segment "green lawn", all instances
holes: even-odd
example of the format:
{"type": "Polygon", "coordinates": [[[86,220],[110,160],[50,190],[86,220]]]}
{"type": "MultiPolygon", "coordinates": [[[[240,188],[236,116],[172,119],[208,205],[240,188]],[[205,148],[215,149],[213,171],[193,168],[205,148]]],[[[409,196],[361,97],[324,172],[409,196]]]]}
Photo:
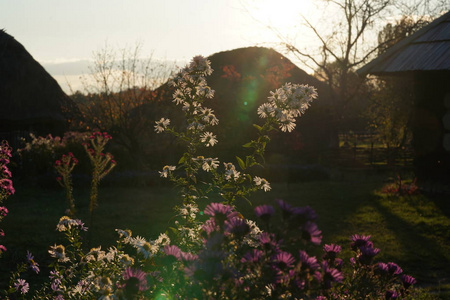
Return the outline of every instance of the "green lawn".
{"type": "MultiPolygon", "coordinates": [[[[319,215],[318,223],[323,232],[323,243],[339,243],[347,249],[349,238],[352,234],[371,234],[375,246],[381,249],[378,259],[384,261],[393,261],[402,266],[405,272],[416,277],[421,285],[440,292],[442,297],[448,296],[450,265],[450,205],[444,196],[433,198],[421,195],[405,197],[396,197],[383,195],[379,192],[387,177],[382,175],[372,176],[357,173],[349,176],[343,176],[336,180],[285,184],[281,183],[274,184],[271,193],[257,193],[253,199],[253,206],[263,203],[273,203],[273,199],[280,198],[297,206],[310,205],[319,215]]],[[[27,249],[33,252],[37,261],[43,265],[48,256],[46,252],[48,246],[61,241],[61,236],[54,230],[59,218],[64,214],[65,206],[64,192],[62,190],[40,189],[20,186],[16,186],[17,193],[3,204],[11,211],[0,225],[6,233],[2,243],[9,249],[0,261],[0,282],[4,282],[8,269],[15,267],[15,262],[24,258],[27,249]]],[[[173,206],[180,202],[175,189],[168,186],[144,187],[146,188],[108,186],[100,189],[99,207],[95,213],[95,221],[92,232],[92,247],[101,244],[104,248],[114,243],[116,237],[115,228],[130,228],[135,235],[153,238],[170,226],[173,206]]],[[[84,221],[88,221],[88,190],[75,192],[76,204],[79,212],[78,217],[84,221]]],[[[251,216],[252,207],[243,201],[236,203],[245,216],[251,216]]],[[[344,257],[350,256],[348,250],[343,253],[344,257]]]]}

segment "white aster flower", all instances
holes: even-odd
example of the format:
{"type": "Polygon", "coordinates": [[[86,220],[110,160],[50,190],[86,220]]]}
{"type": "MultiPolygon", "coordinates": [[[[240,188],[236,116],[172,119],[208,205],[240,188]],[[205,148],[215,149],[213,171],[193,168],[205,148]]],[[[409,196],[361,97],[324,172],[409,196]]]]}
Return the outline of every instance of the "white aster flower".
{"type": "Polygon", "coordinates": [[[225,173],[225,179],[229,181],[234,180],[232,181],[237,181],[237,178],[238,180],[240,176],[240,172],[239,172],[234,169],[235,170],[226,170],[225,173]]]}
{"type": "Polygon", "coordinates": [[[214,114],[212,109],[208,108],[203,108],[201,111],[202,116],[203,114],[202,121],[204,122],[211,125],[216,125],[220,122],[214,114]]]}
{"type": "Polygon", "coordinates": [[[274,106],[270,103],[264,103],[258,107],[257,112],[260,118],[266,118],[274,115],[274,110],[275,112],[274,106]]]}
{"type": "Polygon", "coordinates": [[[200,85],[196,87],[196,95],[200,97],[205,97],[210,99],[214,97],[214,92],[216,92],[209,87],[209,86],[204,85],[200,85]]]}
{"type": "Polygon", "coordinates": [[[131,230],[129,230],[115,229],[115,230],[119,235],[120,238],[124,240],[121,241],[126,244],[130,243],[130,239],[131,241],[132,234],[131,230]]]}
{"type": "Polygon", "coordinates": [[[210,75],[213,71],[211,67],[211,62],[207,59],[205,57],[198,55],[200,56],[195,56],[191,61],[189,65],[189,70],[193,72],[201,72],[203,76],[204,75],[210,75]]]}
{"type": "Polygon", "coordinates": [[[137,252],[141,254],[146,258],[148,258],[155,254],[158,251],[159,247],[145,240],[143,237],[137,236],[130,244],[137,249],[137,252]]]}
{"type": "Polygon", "coordinates": [[[253,180],[258,187],[266,192],[271,190],[270,184],[269,183],[266,179],[255,176],[253,180]]]}
{"type": "Polygon", "coordinates": [[[218,142],[215,135],[212,134],[214,133],[208,132],[204,132],[201,136],[201,142],[206,143],[206,147],[213,146],[218,142]]]}
{"type": "Polygon", "coordinates": [[[203,162],[202,169],[208,172],[212,169],[217,169],[217,168],[219,165],[219,160],[218,162],[217,158],[207,158],[203,160],[203,162]]]}
{"type": "Polygon", "coordinates": [[[155,245],[160,247],[162,246],[169,245],[171,240],[170,239],[168,235],[164,233],[161,233],[158,238],[154,241],[155,245]]]}
{"type": "Polygon", "coordinates": [[[157,133],[161,133],[161,132],[165,131],[165,130],[170,123],[170,119],[161,118],[159,121],[155,121],[156,125],[154,126],[157,133]]]}
{"type": "Polygon", "coordinates": [[[167,166],[164,166],[162,171],[159,171],[160,177],[167,178],[170,173],[175,170],[176,167],[175,166],[171,166],[165,165],[167,166]]]}
{"type": "Polygon", "coordinates": [[[62,245],[57,245],[55,244],[54,246],[50,246],[50,250],[48,250],[48,253],[53,257],[58,259],[58,262],[65,262],[70,260],[66,255],[65,251],[65,247],[62,245]]]}
{"type": "Polygon", "coordinates": [[[197,122],[193,122],[191,123],[187,126],[187,130],[202,130],[206,127],[202,124],[197,122]]]}
{"type": "Polygon", "coordinates": [[[174,92],[173,97],[173,102],[174,102],[177,104],[175,105],[184,104],[185,100],[185,97],[183,93],[180,89],[178,89],[174,92]]]}

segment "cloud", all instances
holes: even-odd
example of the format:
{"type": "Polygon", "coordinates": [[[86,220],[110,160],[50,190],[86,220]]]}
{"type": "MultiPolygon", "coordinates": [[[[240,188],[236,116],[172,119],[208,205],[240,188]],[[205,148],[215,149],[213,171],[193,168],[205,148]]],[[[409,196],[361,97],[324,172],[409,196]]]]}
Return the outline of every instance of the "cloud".
{"type": "Polygon", "coordinates": [[[76,75],[85,74],[89,72],[89,66],[92,65],[92,61],[84,59],[86,60],[65,61],[63,62],[45,62],[41,63],[44,68],[53,76],[62,75],[76,75]]]}

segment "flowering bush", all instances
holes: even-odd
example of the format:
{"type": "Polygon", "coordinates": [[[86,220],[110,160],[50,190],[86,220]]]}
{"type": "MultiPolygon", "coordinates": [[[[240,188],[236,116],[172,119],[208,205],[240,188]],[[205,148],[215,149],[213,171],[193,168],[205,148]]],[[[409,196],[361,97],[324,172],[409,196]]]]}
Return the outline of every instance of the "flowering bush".
{"type": "MultiPolygon", "coordinates": [[[[209,61],[202,57],[196,57],[171,82],[176,88],[173,101],[182,108],[186,117],[185,128],[179,131],[165,117],[156,122],[155,131],[171,133],[185,143],[187,149],[176,165],[163,166],[160,176],[169,179],[180,187],[182,202],[177,208],[174,226],[154,240],[134,235],[130,230],[116,229],[119,237],[116,245],[104,250],[100,247],[84,250],[82,235],[87,229],[82,221],[65,216],[60,219],[56,229],[66,236],[67,244],[53,244],[48,252],[54,259],[48,281],[39,288],[32,291],[35,299],[291,299],[360,299],[365,297],[393,299],[408,296],[408,287],[416,282],[411,276],[403,275],[400,267],[394,263],[375,263],[374,258],[380,249],[374,248],[369,236],[353,235],[351,245],[354,255],[350,262],[350,272],[346,274],[344,261],[338,257],[342,247],[334,244],[324,244],[322,257],[310,254],[322,244],[322,233],[315,222],[317,215],[311,207],[294,207],[279,199],[275,206],[267,204],[254,207],[256,222],[246,218],[235,209],[235,200],[239,198],[250,200],[250,195],[260,190],[271,191],[270,183],[265,179],[253,174],[257,165],[263,164],[266,144],[270,141],[269,132],[279,130],[290,133],[295,126],[295,119],[302,114],[317,95],[315,89],[306,85],[287,84],[273,92],[266,103],[259,107],[257,113],[266,122],[261,126],[255,125],[258,137],[243,146],[251,152],[243,158],[236,156],[236,165],[231,162],[220,162],[218,158],[199,155],[199,150],[214,147],[218,141],[211,128],[219,123],[212,110],[204,106],[205,100],[212,98],[215,92],[207,85],[205,77],[212,72],[209,61]],[[224,202],[211,201],[220,197],[224,202]],[[209,203],[201,210],[202,203],[209,203]]],[[[38,273],[39,267],[31,253],[27,253],[27,263],[20,264],[11,277],[8,289],[1,294],[7,299],[25,298],[31,289],[21,274],[28,269],[38,273]]],[[[97,163],[93,176],[99,180],[114,166],[110,157],[98,155],[109,137],[97,132],[91,139],[91,146],[84,144],[92,160],[97,163]]],[[[61,162],[61,173],[69,173],[74,163],[73,156],[67,155],[61,162]]],[[[92,194],[96,194],[96,185],[92,184],[92,194]]]]}
{"type": "MultiPolygon", "coordinates": [[[[15,193],[15,188],[14,190],[13,184],[11,180],[12,175],[7,165],[9,164],[11,156],[11,149],[7,141],[2,141],[0,144],[0,205],[2,205],[3,201],[9,196],[15,193]]],[[[8,214],[8,210],[5,206],[0,206],[0,221],[8,214]]],[[[7,250],[5,246],[1,244],[1,240],[0,243],[0,258],[2,254],[7,250]]],[[[4,232],[0,227],[0,239],[4,236],[4,232]]]]}
{"type": "MultiPolygon", "coordinates": [[[[81,145],[89,136],[89,133],[71,132],[66,132],[63,137],[48,135],[44,137],[38,136],[37,138],[34,134],[30,134],[31,141],[27,142],[23,138],[24,147],[17,150],[19,157],[20,174],[24,181],[28,182],[33,182],[47,175],[53,179],[53,163],[63,155],[69,152],[73,153],[78,157],[84,151],[81,145]]],[[[88,168],[82,166],[83,171],[88,168]]]]}
{"type": "Polygon", "coordinates": [[[382,193],[389,195],[400,195],[398,196],[407,195],[413,195],[417,194],[421,191],[420,190],[416,183],[417,179],[414,179],[410,184],[406,183],[398,174],[397,178],[394,183],[391,183],[387,185],[382,188],[382,193]]]}

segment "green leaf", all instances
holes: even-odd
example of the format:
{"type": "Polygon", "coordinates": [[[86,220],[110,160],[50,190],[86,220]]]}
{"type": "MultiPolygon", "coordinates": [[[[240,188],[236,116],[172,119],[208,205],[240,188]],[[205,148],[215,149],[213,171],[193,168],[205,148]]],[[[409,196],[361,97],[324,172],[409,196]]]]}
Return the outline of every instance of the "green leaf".
{"type": "Polygon", "coordinates": [[[170,230],[175,234],[179,233],[178,232],[178,230],[177,229],[173,227],[169,227],[170,230]]]}
{"type": "Polygon", "coordinates": [[[258,125],[254,124],[252,125],[259,131],[263,130],[262,129],[262,127],[258,125]]]}
{"type": "Polygon", "coordinates": [[[238,162],[238,163],[242,170],[245,170],[246,168],[244,161],[239,157],[237,155],[236,158],[238,162]]]}
{"type": "Polygon", "coordinates": [[[185,156],[182,156],[178,162],[178,164],[183,164],[184,163],[186,159],[185,156]]]}
{"type": "Polygon", "coordinates": [[[254,147],[254,142],[252,141],[253,142],[249,142],[243,145],[243,147],[248,148],[254,147]]]}

